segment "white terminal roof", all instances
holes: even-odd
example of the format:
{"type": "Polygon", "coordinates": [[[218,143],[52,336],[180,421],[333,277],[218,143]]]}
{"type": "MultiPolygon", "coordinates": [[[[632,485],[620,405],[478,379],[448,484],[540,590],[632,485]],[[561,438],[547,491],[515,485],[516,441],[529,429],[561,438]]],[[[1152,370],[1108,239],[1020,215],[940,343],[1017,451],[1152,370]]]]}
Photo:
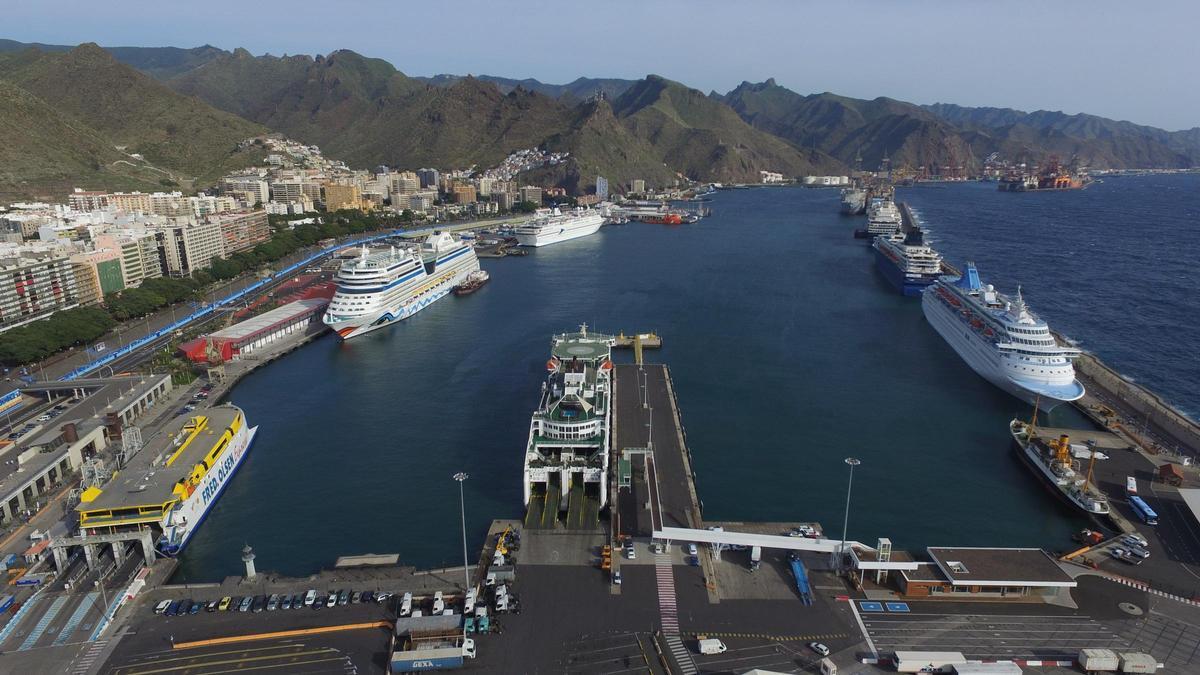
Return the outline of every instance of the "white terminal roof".
{"type": "Polygon", "coordinates": [[[327,305],[329,301],[323,298],[314,298],[295,301],[210,334],[211,338],[230,340],[239,340],[267,331],[280,325],[285,324],[299,316],[319,311],[327,305]]]}
{"type": "Polygon", "coordinates": [[[1178,490],[1179,494],[1196,520],[1200,522],[1200,489],[1192,488],[1178,490]]]}

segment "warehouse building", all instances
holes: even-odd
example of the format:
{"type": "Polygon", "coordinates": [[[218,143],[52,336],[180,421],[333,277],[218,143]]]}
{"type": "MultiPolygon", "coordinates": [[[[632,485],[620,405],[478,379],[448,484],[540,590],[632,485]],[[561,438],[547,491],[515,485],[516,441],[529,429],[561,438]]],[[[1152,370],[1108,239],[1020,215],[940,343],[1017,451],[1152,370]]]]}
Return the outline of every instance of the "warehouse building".
{"type": "Polygon", "coordinates": [[[210,341],[225,362],[249,355],[281,339],[299,332],[306,333],[323,331],[325,327],[320,318],[329,302],[327,298],[313,298],[295,301],[184,344],[180,348],[186,357],[197,363],[204,362],[207,357],[207,346],[210,341]]]}

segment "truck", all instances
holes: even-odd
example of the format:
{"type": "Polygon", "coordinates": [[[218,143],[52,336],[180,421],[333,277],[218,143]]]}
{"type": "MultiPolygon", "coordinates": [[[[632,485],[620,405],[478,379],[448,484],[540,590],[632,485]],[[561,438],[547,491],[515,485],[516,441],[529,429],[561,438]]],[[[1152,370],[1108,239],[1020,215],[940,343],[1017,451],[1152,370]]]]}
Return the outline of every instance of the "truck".
{"type": "Polygon", "coordinates": [[[462,638],[456,641],[433,643],[416,643],[411,649],[397,650],[392,653],[389,665],[389,672],[394,673],[419,672],[463,667],[464,659],[474,659],[476,655],[474,639],[462,638]]]}
{"type": "Polygon", "coordinates": [[[951,672],[954,666],[967,663],[967,660],[963,654],[958,652],[903,651],[896,651],[894,662],[897,672],[905,673],[928,672],[951,672]]]}
{"type": "Polygon", "coordinates": [[[761,547],[756,545],[751,548],[750,559],[750,571],[756,571],[760,568],[762,554],[761,547]]]}
{"type": "Polygon", "coordinates": [[[15,600],[15,596],[10,594],[0,598],[0,612],[4,612],[8,610],[13,607],[15,600]]]}
{"type": "Polygon", "coordinates": [[[797,554],[793,553],[790,559],[790,564],[796,586],[801,600],[803,604],[808,605],[813,604],[811,589],[805,567],[797,554]]]}

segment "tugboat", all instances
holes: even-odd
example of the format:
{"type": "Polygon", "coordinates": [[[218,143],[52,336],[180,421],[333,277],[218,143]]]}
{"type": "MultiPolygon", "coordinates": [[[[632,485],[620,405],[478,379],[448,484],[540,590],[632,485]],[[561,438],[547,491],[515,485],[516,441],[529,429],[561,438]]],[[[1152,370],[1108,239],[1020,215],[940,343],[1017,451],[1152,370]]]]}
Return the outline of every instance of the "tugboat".
{"type": "Polygon", "coordinates": [[[490,277],[487,271],[480,269],[470,273],[463,283],[454,288],[453,293],[457,296],[462,296],[470,294],[476,291],[489,281],[490,277]]]}

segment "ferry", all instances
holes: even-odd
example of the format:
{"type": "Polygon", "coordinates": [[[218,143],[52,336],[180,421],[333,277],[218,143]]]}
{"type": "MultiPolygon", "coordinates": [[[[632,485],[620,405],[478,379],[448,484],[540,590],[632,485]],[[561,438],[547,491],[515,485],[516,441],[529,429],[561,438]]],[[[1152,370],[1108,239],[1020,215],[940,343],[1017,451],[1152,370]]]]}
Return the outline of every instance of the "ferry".
{"type": "Polygon", "coordinates": [[[359,256],[343,263],[336,277],[337,289],[322,320],[344,340],[358,336],[408,318],[449,293],[464,282],[471,273],[481,269],[473,246],[456,239],[447,233],[434,231],[419,247],[391,248],[372,252],[364,245],[359,256]]]}
{"type": "Polygon", "coordinates": [[[1084,472],[1067,435],[1063,435],[1054,440],[1046,441],[1038,437],[1033,424],[1014,419],[1009,423],[1010,432],[1019,455],[1053,492],[1074,507],[1090,515],[1107,515],[1111,512],[1108,500],[1093,481],[1093,468],[1098,454],[1090,444],[1082,450],[1088,461],[1086,472],[1084,472]]]}
{"type": "Polygon", "coordinates": [[[553,209],[539,209],[533,218],[514,229],[513,233],[521,246],[532,247],[540,247],[591,235],[597,232],[604,223],[604,216],[597,210],[578,208],[565,214],[557,208],[553,209]]]}
{"type": "Polygon", "coordinates": [[[149,528],[157,553],[174,558],[182,552],[244,461],[259,427],[248,426],[243,410],[226,403],[189,418],[178,430],[161,438],[159,447],[147,447],[132,457],[126,467],[101,488],[93,487],[82,492],[78,507],[80,529],[88,535],[120,534],[149,528]]]}
{"type": "Polygon", "coordinates": [[[554,527],[564,511],[568,527],[583,529],[594,526],[599,512],[608,503],[609,441],[612,412],[613,336],[590,332],[584,323],[577,332],[559,334],[552,337],[550,359],[546,362],[547,378],[542,385],[539,403],[531,418],[524,462],[523,497],[528,513],[527,526],[554,527]]]}
{"type": "Polygon", "coordinates": [[[1073,361],[1081,355],[1078,349],[1058,344],[1046,323],[1028,310],[1019,288],[1014,300],[995,290],[991,284],[983,285],[974,264],[968,262],[962,276],[944,275],[922,292],[922,308],[928,322],[974,371],[1000,388],[1031,404],[1040,399],[1044,408],[1049,409],[1060,403],[1077,400],[1084,395],[1085,389],[1075,376],[1073,361]]]}
{"type": "Polygon", "coordinates": [[[917,227],[912,229],[906,234],[897,233],[888,237],[879,236],[874,239],[873,246],[875,253],[876,265],[886,279],[904,295],[915,297],[920,296],[924,289],[935,282],[942,275],[942,256],[925,243],[923,231],[917,227]]]}

